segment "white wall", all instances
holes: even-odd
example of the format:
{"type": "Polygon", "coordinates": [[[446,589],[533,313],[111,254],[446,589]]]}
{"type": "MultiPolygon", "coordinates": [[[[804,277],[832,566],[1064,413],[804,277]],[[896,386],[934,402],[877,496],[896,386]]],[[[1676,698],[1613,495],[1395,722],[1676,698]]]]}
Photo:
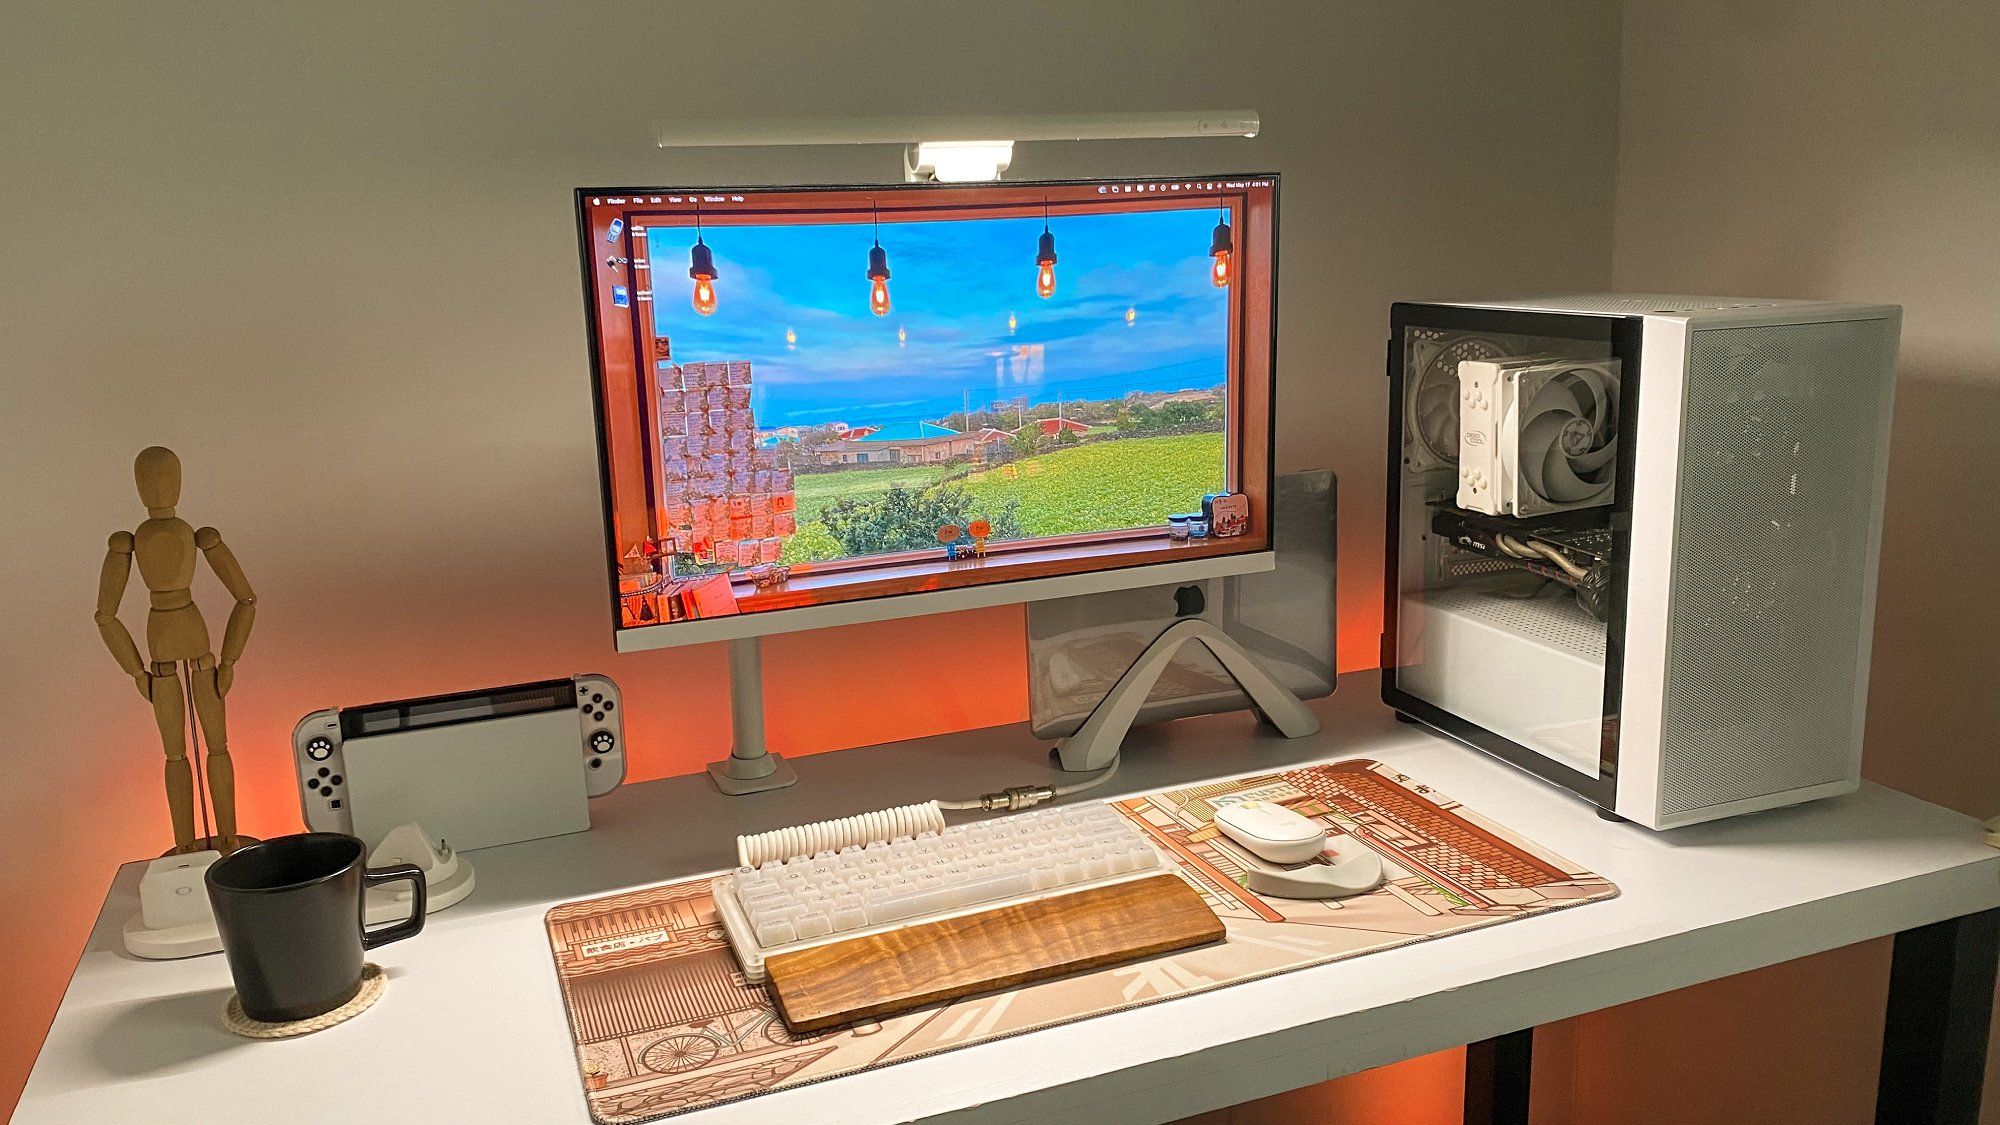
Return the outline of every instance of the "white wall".
{"type": "MultiPolygon", "coordinates": [[[[1983,817],[2000,811],[2000,640],[1992,561],[2000,556],[2000,523],[1991,516],[2000,480],[2000,262],[2000,5],[1984,0],[1898,4],[1845,0],[1629,0],[1625,17],[1614,277],[1619,288],[1883,301],[1905,306],[1864,771],[1872,779],[1983,817]]],[[[1785,987],[1777,974],[1761,985],[1662,998],[1614,1033],[1585,1038],[1578,1064],[1603,1076],[1595,1103],[1580,1091],[1579,1122],[1683,1121],[1686,1058],[1664,1058],[1648,1044],[1672,1040],[1676,1017],[1719,1030],[1703,1049],[1777,1073],[1790,1066],[1820,1076],[1812,1099],[1798,1099],[1749,1070],[1702,1084],[1703,1101],[1773,1124],[1812,1120],[1834,1087],[1850,1121],[1868,1120],[1876,1062],[1866,1035],[1846,1058],[1810,1052],[1825,1036],[1758,1037],[1764,1013],[1779,1008],[1817,1029],[1880,1026],[1880,982],[1874,974],[1833,987],[1785,987]]],[[[2000,1122],[2000,1089],[1988,1096],[1988,1121],[2000,1122]]]]}
{"type": "MultiPolygon", "coordinates": [[[[1333,465],[1342,475],[1346,664],[1373,663],[1385,411],[1381,359],[1387,304],[1394,298],[1603,285],[1608,275],[1618,19],[1607,3],[1041,3],[415,4],[7,3],[0,15],[0,502],[12,548],[0,554],[6,641],[0,643],[0,994],[0,1106],[13,1096],[114,866],[169,843],[151,716],[101,648],[88,618],[106,534],[139,519],[129,460],[150,442],[178,448],[189,471],[183,514],[222,529],[258,587],[261,616],[229,705],[247,830],[270,834],[296,826],[286,736],[315,707],[599,669],[624,682],[639,776],[690,770],[726,749],[719,650],[612,657],[570,192],[578,184],[882,180],[898,174],[893,148],[662,153],[649,143],[659,116],[932,113],[1256,107],[1266,123],[1259,140],[1022,147],[1015,177],[1274,169],[1284,174],[1280,468],[1333,465]]],[[[771,645],[773,736],[782,750],[818,749],[1022,717],[1019,612],[867,628],[771,645]]]]}

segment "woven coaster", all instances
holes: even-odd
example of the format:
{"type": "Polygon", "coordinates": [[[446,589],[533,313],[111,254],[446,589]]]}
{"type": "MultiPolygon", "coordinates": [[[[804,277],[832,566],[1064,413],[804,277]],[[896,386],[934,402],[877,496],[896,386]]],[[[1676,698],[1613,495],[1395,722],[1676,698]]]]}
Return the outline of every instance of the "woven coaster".
{"type": "Polygon", "coordinates": [[[297,1021],[267,1022],[252,1019],[244,1013],[239,997],[232,993],[223,1013],[224,1025],[233,1033],[252,1039],[278,1039],[302,1036],[330,1028],[353,1018],[371,1007],[382,994],[386,985],[386,975],[380,967],[367,962],[363,967],[359,989],[354,997],[340,1007],[314,1017],[297,1021]]]}

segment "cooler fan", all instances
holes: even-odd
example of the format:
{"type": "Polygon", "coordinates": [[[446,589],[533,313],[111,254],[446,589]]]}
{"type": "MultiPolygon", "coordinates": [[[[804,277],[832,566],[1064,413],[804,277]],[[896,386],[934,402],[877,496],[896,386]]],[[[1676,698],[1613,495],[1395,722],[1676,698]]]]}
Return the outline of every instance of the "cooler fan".
{"type": "Polygon", "coordinates": [[[1530,516],[1607,504],[1613,499],[1617,437],[1619,366],[1616,360],[1560,360],[1468,361],[1458,369],[1462,401],[1458,506],[1495,515],[1530,516]]]}
{"type": "Polygon", "coordinates": [[[1485,337],[1419,331],[1410,341],[1404,404],[1404,462],[1410,470],[1421,471],[1455,463],[1459,460],[1459,399],[1458,368],[1460,361],[1496,359],[1508,353],[1497,341],[1485,337]]]}

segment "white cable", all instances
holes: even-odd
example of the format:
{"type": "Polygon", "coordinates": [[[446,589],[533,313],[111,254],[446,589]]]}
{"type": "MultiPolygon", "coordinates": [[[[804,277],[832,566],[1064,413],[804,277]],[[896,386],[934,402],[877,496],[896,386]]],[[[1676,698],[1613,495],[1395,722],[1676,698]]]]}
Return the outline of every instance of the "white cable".
{"type": "Polygon", "coordinates": [[[986,794],[970,801],[941,801],[936,803],[943,809],[954,811],[1018,811],[1039,805],[1060,796],[1066,796],[1095,788],[1107,782],[1117,773],[1119,760],[1114,758],[1109,766],[1088,779],[1057,787],[1041,786],[1017,786],[986,794]]]}
{"type": "Polygon", "coordinates": [[[914,837],[924,832],[940,832],[946,827],[939,802],[931,801],[790,827],[737,838],[738,859],[741,866],[754,867],[766,862],[876,842],[887,842],[902,836],[914,837]]]}
{"type": "Polygon", "coordinates": [[[753,868],[771,860],[781,860],[919,835],[925,832],[941,832],[946,826],[942,811],[1015,811],[1103,785],[1117,773],[1119,762],[1115,758],[1110,766],[1093,777],[1060,787],[1036,786],[1013,787],[968,801],[931,801],[805,824],[737,838],[739,865],[753,868]]]}

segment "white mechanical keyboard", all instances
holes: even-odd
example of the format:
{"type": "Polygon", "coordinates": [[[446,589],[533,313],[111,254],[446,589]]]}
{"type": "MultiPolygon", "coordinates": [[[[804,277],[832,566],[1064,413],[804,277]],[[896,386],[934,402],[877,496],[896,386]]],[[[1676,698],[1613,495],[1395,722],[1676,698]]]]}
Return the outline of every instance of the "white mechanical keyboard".
{"type": "Polygon", "coordinates": [[[1166,865],[1154,847],[1131,821],[1101,803],[1040,810],[928,832],[739,868],[712,881],[713,896],[733,950],[751,984],[766,980],[764,958],[869,934],[1158,874],[1166,865]]]}

